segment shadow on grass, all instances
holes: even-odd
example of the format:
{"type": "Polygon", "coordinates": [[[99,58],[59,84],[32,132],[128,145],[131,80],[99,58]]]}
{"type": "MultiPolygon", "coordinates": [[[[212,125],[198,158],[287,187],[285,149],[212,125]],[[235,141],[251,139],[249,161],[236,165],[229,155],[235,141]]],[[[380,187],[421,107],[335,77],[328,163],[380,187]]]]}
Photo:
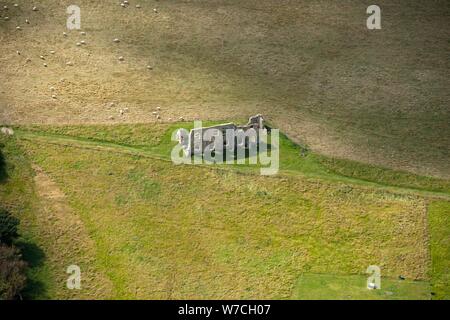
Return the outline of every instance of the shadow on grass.
{"type": "Polygon", "coordinates": [[[6,170],[6,164],[4,156],[1,149],[2,147],[1,142],[0,145],[0,183],[2,183],[6,181],[8,177],[6,170]]]}
{"type": "Polygon", "coordinates": [[[35,244],[31,242],[24,240],[20,240],[15,244],[21,251],[23,260],[27,262],[28,266],[27,275],[27,282],[26,287],[22,290],[22,294],[23,298],[27,300],[34,299],[45,299],[47,296],[47,289],[45,285],[42,281],[38,280],[38,270],[42,269],[45,259],[45,255],[44,251],[35,244]]]}

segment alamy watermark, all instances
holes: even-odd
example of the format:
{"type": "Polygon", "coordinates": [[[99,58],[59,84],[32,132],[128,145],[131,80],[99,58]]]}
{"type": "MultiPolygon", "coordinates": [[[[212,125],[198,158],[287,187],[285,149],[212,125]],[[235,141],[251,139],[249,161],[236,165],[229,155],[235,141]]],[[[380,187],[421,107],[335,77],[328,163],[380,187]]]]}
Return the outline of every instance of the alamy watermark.
{"type": "Polygon", "coordinates": [[[75,5],[71,5],[67,7],[66,12],[69,15],[66,22],[67,29],[72,30],[77,30],[81,29],[81,10],[79,6],[75,5]]]}
{"type": "Polygon", "coordinates": [[[379,6],[377,5],[369,5],[371,6],[367,7],[366,13],[371,15],[367,18],[366,24],[367,28],[367,29],[372,30],[381,29],[381,10],[379,6]]]}
{"type": "Polygon", "coordinates": [[[380,289],[381,289],[381,270],[379,266],[374,265],[370,265],[365,272],[371,275],[367,278],[367,288],[371,290],[380,289]]]}
{"type": "Polygon", "coordinates": [[[273,175],[278,173],[279,167],[279,129],[268,129],[264,124],[264,120],[260,114],[250,118],[248,124],[243,126],[237,126],[232,123],[228,123],[204,128],[201,121],[194,121],[194,129],[189,131],[183,128],[174,131],[172,135],[172,141],[176,141],[179,143],[172,149],[171,158],[174,164],[220,164],[259,165],[261,175],[273,175]]]}
{"type": "Polygon", "coordinates": [[[66,285],[69,290],[73,290],[75,289],[80,290],[81,288],[81,270],[79,266],[77,265],[71,265],[67,268],[66,273],[70,274],[70,275],[67,280],[66,285]]]}

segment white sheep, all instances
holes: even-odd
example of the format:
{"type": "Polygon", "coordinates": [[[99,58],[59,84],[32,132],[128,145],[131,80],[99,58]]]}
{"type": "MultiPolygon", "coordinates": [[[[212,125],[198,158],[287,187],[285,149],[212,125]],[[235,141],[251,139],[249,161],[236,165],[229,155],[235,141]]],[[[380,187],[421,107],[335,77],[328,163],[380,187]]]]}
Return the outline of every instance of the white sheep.
{"type": "Polygon", "coordinates": [[[117,38],[116,37],[113,41],[113,42],[118,43],[121,41],[117,38]]]}
{"type": "Polygon", "coordinates": [[[124,57],[122,56],[121,56],[117,59],[120,61],[124,61],[124,57]]]}
{"type": "Polygon", "coordinates": [[[38,11],[38,9],[35,5],[32,9],[34,11],[38,11]]]}

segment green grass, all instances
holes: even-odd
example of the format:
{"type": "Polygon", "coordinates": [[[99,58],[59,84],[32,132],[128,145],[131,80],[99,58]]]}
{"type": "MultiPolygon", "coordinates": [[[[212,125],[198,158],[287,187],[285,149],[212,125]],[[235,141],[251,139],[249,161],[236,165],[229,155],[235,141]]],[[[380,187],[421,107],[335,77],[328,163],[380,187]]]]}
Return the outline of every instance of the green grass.
{"type": "Polygon", "coordinates": [[[403,280],[381,277],[381,289],[371,290],[367,289],[367,276],[361,275],[346,275],[314,274],[303,274],[299,279],[293,293],[292,299],[305,300],[427,300],[431,299],[429,282],[420,281],[403,280]]]}
{"type": "Polygon", "coordinates": [[[51,273],[48,267],[45,263],[45,254],[39,243],[38,230],[40,224],[36,221],[35,214],[36,210],[41,210],[38,198],[34,190],[33,175],[29,159],[25,156],[23,151],[16,143],[15,139],[10,139],[0,136],[0,160],[0,170],[2,174],[0,181],[0,205],[6,208],[15,216],[20,219],[20,225],[19,230],[20,238],[16,244],[22,251],[22,253],[29,266],[27,273],[29,279],[23,295],[26,298],[40,299],[50,297],[55,284],[51,273]]]}
{"type": "Polygon", "coordinates": [[[428,218],[429,222],[430,238],[430,247],[432,264],[431,277],[432,290],[434,299],[441,299],[450,300],[450,202],[438,201],[430,203],[428,208],[429,214],[428,218]]]}
{"type": "MultiPolygon", "coordinates": [[[[307,146],[294,143],[285,135],[280,133],[280,171],[294,171],[309,176],[319,177],[336,181],[345,181],[362,184],[377,184],[387,186],[439,193],[450,196],[450,180],[446,180],[412,174],[407,172],[393,170],[343,159],[336,159],[317,154],[309,150],[307,146]]],[[[192,122],[184,123],[162,124],[114,125],[38,126],[39,125],[17,127],[15,128],[40,135],[46,135],[50,137],[68,137],[95,142],[99,144],[105,143],[112,143],[147,151],[166,159],[170,159],[170,153],[176,142],[171,141],[172,133],[179,128],[192,129],[192,122]]],[[[253,166],[240,165],[235,168],[253,171],[258,169],[253,166]]],[[[224,122],[218,121],[204,121],[203,125],[208,126],[224,122]]],[[[235,120],[235,123],[242,123],[246,120],[235,120]]]]}
{"type": "Polygon", "coordinates": [[[419,198],[379,191],[364,190],[342,184],[321,182],[300,176],[267,177],[230,170],[217,170],[212,167],[173,166],[171,162],[117,152],[85,149],[79,147],[49,144],[36,140],[31,142],[21,141],[28,153],[58,184],[67,196],[68,202],[81,218],[97,248],[95,263],[112,281],[116,298],[290,298],[297,276],[305,271],[328,273],[361,273],[374,261],[384,266],[386,274],[394,277],[405,273],[409,278],[425,279],[428,275],[424,202],[419,198]]]}
{"type": "MultiPolygon", "coordinates": [[[[93,257],[89,255],[89,245],[81,232],[76,218],[65,209],[62,216],[58,216],[58,212],[64,207],[64,203],[56,202],[49,205],[49,200],[38,195],[37,187],[34,180],[35,174],[30,160],[15,138],[6,138],[0,135],[0,153],[5,159],[3,167],[5,173],[3,178],[0,182],[0,204],[7,209],[20,220],[19,232],[20,236],[15,245],[20,248],[24,259],[28,263],[27,274],[27,284],[22,294],[23,299],[69,299],[104,298],[108,297],[107,285],[101,282],[103,280],[92,266],[93,257]],[[67,290],[65,282],[68,276],[66,272],[67,267],[75,262],[83,268],[83,285],[87,290],[80,292],[67,290]]],[[[52,190],[42,190],[47,193],[52,190]]]]}
{"type": "MultiPolygon", "coordinates": [[[[252,168],[201,166],[174,166],[167,156],[173,145],[169,138],[175,128],[190,125],[182,123],[148,131],[145,125],[140,126],[132,139],[116,137],[117,132],[129,133],[130,129],[112,126],[76,126],[52,128],[36,126],[32,128],[16,128],[16,137],[6,140],[5,156],[11,163],[19,161],[14,157],[30,158],[55,180],[67,197],[67,203],[84,224],[96,250],[95,258],[91,258],[89,265],[105,274],[112,284],[111,298],[299,298],[314,299],[322,291],[324,298],[339,299],[349,297],[342,292],[347,290],[353,299],[428,299],[430,291],[428,283],[432,283],[436,298],[446,297],[448,271],[445,267],[446,242],[432,239],[446,239],[444,226],[437,230],[430,227],[432,243],[432,264],[428,255],[426,209],[425,199],[416,195],[391,192],[386,188],[391,172],[386,170],[378,188],[364,180],[337,174],[328,169],[320,157],[310,152],[304,157],[299,156],[302,146],[294,145],[286,136],[281,137],[281,174],[273,177],[262,177],[252,168]],[[370,264],[380,265],[386,282],[383,290],[369,293],[360,289],[361,275],[370,264]],[[299,275],[322,273],[332,285],[321,290],[324,280],[309,278],[307,288],[311,288],[309,296],[298,285],[299,275]],[[401,274],[409,280],[400,282],[393,280],[401,274]]],[[[34,236],[44,252],[51,252],[37,270],[42,283],[50,287],[55,280],[54,267],[62,263],[63,255],[52,261],[51,243],[42,240],[42,231],[51,232],[46,221],[36,221],[36,227],[27,227],[24,231],[34,236]]],[[[58,298],[66,296],[64,290],[47,290],[47,297],[58,298]]],[[[438,209],[441,217],[446,208],[443,204],[438,209]]],[[[89,297],[105,296],[99,290],[89,297]]],[[[53,250],[64,251],[58,244],[53,250]]]]}

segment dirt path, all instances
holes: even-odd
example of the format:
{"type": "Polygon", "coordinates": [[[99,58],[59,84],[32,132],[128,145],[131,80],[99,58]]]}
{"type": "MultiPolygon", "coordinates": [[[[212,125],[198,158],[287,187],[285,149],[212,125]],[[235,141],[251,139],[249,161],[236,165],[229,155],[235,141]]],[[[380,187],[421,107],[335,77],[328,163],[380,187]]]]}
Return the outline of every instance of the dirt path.
{"type": "Polygon", "coordinates": [[[41,200],[42,208],[37,214],[37,222],[40,226],[46,246],[44,248],[49,268],[54,275],[56,285],[50,297],[60,299],[105,299],[111,297],[112,291],[112,284],[105,274],[95,266],[96,254],[95,244],[89,235],[81,219],[72,209],[67,202],[64,194],[55,183],[40,167],[32,165],[36,174],[34,178],[37,192],[41,200]],[[81,290],[69,290],[66,286],[66,282],[69,275],[66,271],[69,265],[78,265],[81,270],[81,290]]]}

